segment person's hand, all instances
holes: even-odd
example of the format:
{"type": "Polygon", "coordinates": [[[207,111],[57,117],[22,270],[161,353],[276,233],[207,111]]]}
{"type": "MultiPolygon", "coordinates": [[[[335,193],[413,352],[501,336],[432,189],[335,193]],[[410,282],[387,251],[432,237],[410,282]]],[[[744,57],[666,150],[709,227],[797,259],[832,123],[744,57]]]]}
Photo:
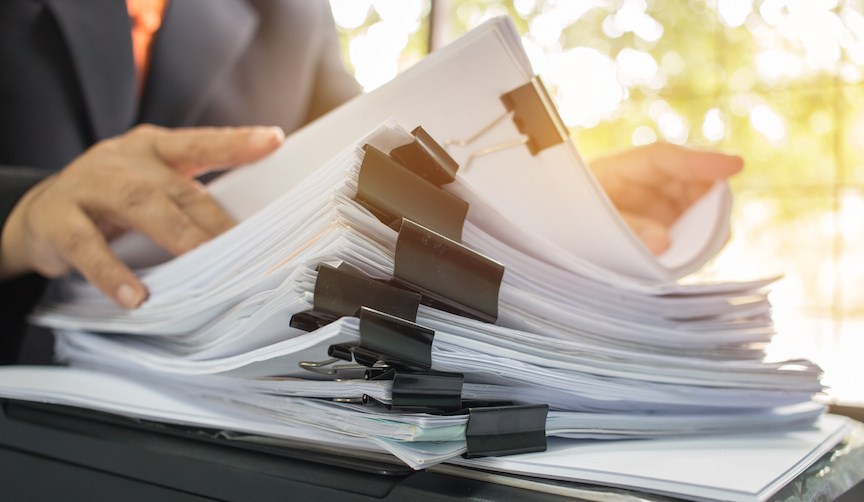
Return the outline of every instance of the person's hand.
{"type": "Polygon", "coordinates": [[[0,242],[0,279],[32,271],[54,278],[64,275],[74,268],[106,295],[122,306],[133,309],[147,298],[147,290],[134,273],[112,253],[107,240],[132,227],[175,255],[185,253],[233,226],[234,222],[208,195],[204,186],[190,177],[212,169],[229,167],[253,161],[267,155],[280,145],[284,137],[281,129],[268,127],[167,129],[151,126],[139,126],[125,134],[96,144],[59,172],[37,184],[21,198],[6,221],[0,242]]]}
{"type": "Polygon", "coordinates": [[[665,143],[655,143],[591,161],[589,165],[598,180],[627,223],[649,250],[658,255],[669,247],[669,228],[681,214],[710,189],[716,181],[723,180],[739,172],[743,166],[742,157],[710,151],[701,151],[665,143]]]}

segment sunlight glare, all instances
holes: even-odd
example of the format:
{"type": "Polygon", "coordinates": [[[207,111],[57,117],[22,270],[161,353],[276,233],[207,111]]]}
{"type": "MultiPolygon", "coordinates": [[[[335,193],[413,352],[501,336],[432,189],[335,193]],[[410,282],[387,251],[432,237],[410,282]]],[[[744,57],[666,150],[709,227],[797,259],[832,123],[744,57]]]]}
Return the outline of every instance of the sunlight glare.
{"type": "Polygon", "coordinates": [[[369,28],[366,35],[357,36],[349,44],[349,53],[351,62],[355,68],[355,78],[367,92],[380,86],[395,77],[398,72],[398,56],[407,43],[407,34],[399,30],[389,23],[379,22],[369,28]]]}
{"type": "Polygon", "coordinates": [[[606,17],[603,23],[602,28],[605,34],[612,38],[617,38],[628,32],[632,32],[638,37],[645,41],[652,42],[659,40],[663,33],[663,26],[652,17],[646,13],[647,5],[644,0],[625,0],[620,9],[615,13],[606,17]]]}
{"type": "Polygon", "coordinates": [[[562,24],[567,25],[573,24],[579,20],[587,13],[599,5],[602,5],[603,0],[567,0],[559,2],[554,2],[554,11],[561,19],[562,24]]]}
{"type": "Polygon", "coordinates": [[[563,27],[560,22],[559,18],[553,14],[547,13],[536,16],[530,23],[529,33],[532,39],[542,46],[552,46],[557,44],[562,32],[563,27]]]}
{"type": "Polygon", "coordinates": [[[864,15],[860,12],[848,7],[841,12],[841,17],[849,32],[846,36],[841,38],[840,43],[845,48],[850,59],[857,65],[864,66],[864,15]]]}
{"type": "Polygon", "coordinates": [[[776,48],[761,51],[755,55],[754,62],[758,78],[765,83],[772,84],[778,83],[785,79],[793,79],[799,77],[804,74],[804,62],[795,54],[789,53],[782,49],[776,48]]]}
{"type": "Polygon", "coordinates": [[[785,0],[764,0],[760,6],[759,12],[762,19],[768,24],[772,26],[777,26],[781,21],[783,17],[783,12],[786,2],[785,0]]]}
{"type": "Polygon", "coordinates": [[[786,127],[783,118],[765,104],[758,104],[750,111],[750,120],[751,124],[755,130],[761,133],[773,144],[779,144],[786,138],[786,127]]]}
{"type": "Polygon", "coordinates": [[[789,13],[781,18],[778,27],[783,36],[793,44],[803,46],[804,52],[808,62],[813,67],[819,69],[829,69],[841,56],[839,40],[845,31],[845,27],[838,15],[830,11],[832,2],[809,0],[805,2],[797,1],[787,3],[789,13]]]}
{"type": "Polygon", "coordinates": [[[633,30],[634,34],[643,40],[650,42],[654,42],[658,40],[662,37],[664,30],[663,25],[649,15],[645,14],[637,18],[636,25],[633,30]]]}
{"type": "Polygon", "coordinates": [[[404,28],[413,25],[418,24],[425,8],[425,4],[424,0],[373,0],[373,6],[383,21],[395,25],[400,25],[404,28]]]}
{"type": "Polygon", "coordinates": [[[370,0],[330,0],[331,9],[334,17],[335,23],[339,26],[346,29],[354,29],[362,25],[366,21],[372,1],[370,0]]]}
{"type": "Polygon", "coordinates": [[[656,99],[649,104],[647,112],[650,118],[656,122],[660,120],[660,117],[666,113],[673,111],[671,107],[665,100],[661,99],[656,99]]]}
{"type": "Polygon", "coordinates": [[[560,114],[566,125],[571,126],[592,127],[611,115],[628,95],[626,89],[621,86],[616,76],[617,70],[614,60],[594,49],[579,47],[557,54],[550,54],[547,63],[550,70],[549,75],[550,81],[558,87],[558,101],[560,114]]]}
{"type": "Polygon", "coordinates": [[[721,22],[730,27],[737,27],[743,24],[752,12],[753,8],[752,0],[718,0],[717,6],[721,22]]]}
{"type": "Polygon", "coordinates": [[[661,133],[668,142],[679,145],[683,144],[687,141],[689,133],[689,129],[683,117],[671,110],[661,114],[657,122],[660,129],[661,133]]]}
{"type": "Polygon", "coordinates": [[[721,112],[718,108],[712,108],[705,113],[702,128],[703,135],[710,141],[715,142],[722,140],[726,134],[726,125],[721,112]]]}
{"type": "Polygon", "coordinates": [[[513,5],[519,16],[525,19],[534,12],[537,6],[537,0],[514,0],[513,5]]]}
{"type": "Polygon", "coordinates": [[[838,227],[840,232],[845,240],[851,242],[859,242],[864,240],[864,198],[859,194],[849,192],[844,194],[841,200],[841,210],[839,216],[838,227]]]}
{"type": "Polygon", "coordinates": [[[651,127],[645,126],[640,126],[633,131],[632,138],[632,142],[634,146],[644,145],[653,143],[657,141],[657,137],[655,131],[651,127]]]}
{"type": "Polygon", "coordinates": [[[651,55],[646,52],[640,51],[630,48],[623,48],[616,57],[616,62],[618,66],[618,78],[621,83],[628,87],[632,87],[649,82],[655,76],[659,69],[658,65],[651,55]]]}

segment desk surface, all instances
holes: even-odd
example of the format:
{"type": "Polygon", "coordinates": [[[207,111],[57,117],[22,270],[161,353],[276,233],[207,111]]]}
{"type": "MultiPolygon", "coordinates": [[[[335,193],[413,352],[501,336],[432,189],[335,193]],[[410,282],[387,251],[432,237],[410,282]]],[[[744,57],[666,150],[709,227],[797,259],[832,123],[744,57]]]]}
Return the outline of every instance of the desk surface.
{"type": "MultiPolygon", "coordinates": [[[[297,444],[285,448],[230,440],[214,431],[194,431],[184,428],[136,421],[97,412],[59,406],[4,401],[0,418],[0,483],[4,500],[98,500],[151,501],[195,500],[256,501],[283,500],[395,501],[520,500],[548,501],[579,500],[630,501],[666,501],[670,498],[576,484],[498,475],[448,466],[416,472],[383,456],[356,457],[297,444]]],[[[844,502],[864,500],[864,484],[860,484],[837,500],[844,502]]]]}

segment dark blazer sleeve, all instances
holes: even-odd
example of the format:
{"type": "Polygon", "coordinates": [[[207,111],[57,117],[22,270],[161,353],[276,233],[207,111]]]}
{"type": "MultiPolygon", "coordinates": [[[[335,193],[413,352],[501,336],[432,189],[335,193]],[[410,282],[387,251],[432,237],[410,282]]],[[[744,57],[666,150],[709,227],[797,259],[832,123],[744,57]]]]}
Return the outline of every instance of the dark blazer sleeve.
{"type": "Polygon", "coordinates": [[[51,174],[41,169],[24,168],[0,166],[0,222],[2,222],[1,228],[5,227],[5,222],[14,207],[22,196],[32,187],[51,174]]]}
{"type": "MultiPolygon", "coordinates": [[[[0,364],[12,364],[17,359],[26,323],[26,317],[41,295],[47,283],[45,279],[35,274],[28,275],[0,282],[0,354],[0,364]]],[[[29,189],[50,174],[42,170],[0,166],[0,229],[4,228],[6,220],[17,202],[29,189]]]]}

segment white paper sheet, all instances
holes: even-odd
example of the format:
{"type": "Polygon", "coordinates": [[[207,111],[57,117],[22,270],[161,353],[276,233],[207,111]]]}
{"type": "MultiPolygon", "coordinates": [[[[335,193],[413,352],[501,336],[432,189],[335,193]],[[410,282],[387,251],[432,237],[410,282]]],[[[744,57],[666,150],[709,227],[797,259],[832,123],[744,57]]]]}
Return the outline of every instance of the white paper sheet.
{"type": "Polygon", "coordinates": [[[733,436],[635,441],[605,442],[550,440],[547,452],[508,457],[456,460],[457,464],[497,471],[634,489],[698,501],[758,502],[766,500],[839,442],[851,428],[853,422],[845,417],[826,415],[812,429],[779,433],[742,434],[733,436]]]}
{"type": "MultiPolygon", "coordinates": [[[[507,112],[499,96],[530,82],[532,69],[510,18],[500,18],[485,23],[453,43],[433,53],[389,83],[346,104],[290,136],[275,154],[253,165],[229,173],[212,183],[211,192],[228,211],[239,220],[247,218],[302,180],[334,154],[389,117],[410,130],[420,125],[440,143],[470,138],[507,112]]],[[[610,270],[652,282],[665,282],[693,271],[714,255],[726,238],[729,203],[727,190],[718,188],[688,217],[682,218],[674,232],[675,241],[667,258],[656,259],[631,232],[603,192],[569,140],[532,156],[525,147],[513,147],[475,158],[467,169],[459,170],[460,181],[485,195],[493,209],[535,236],[540,245],[522,250],[565,268],[573,255],[610,270]]],[[[474,151],[521,137],[511,120],[504,120],[476,141],[463,148],[451,148],[454,159],[462,165],[474,151]]],[[[485,221],[484,207],[471,207],[468,220],[485,221]]],[[[498,239],[507,239],[506,228],[494,230],[498,239]]],[[[525,241],[504,241],[518,249],[525,241]]]]}
{"type": "MultiPolygon", "coordinates": [[[[465,416],[403,415],[400,423],[388,421],[388,414],[348,405],[271,396],[260,399],[245,394],[233,395],[230,388],[216,400],[190,398],[189,389],[174,393],[164,386],[149,386],[142,380],[74,368],[13,366],[0,368],[0,397],[89,408],[134,418],[305,441],[371,451],[389,451],[416,468],[449,459],[458,464],[504,472],[617,486],[671,495],[694,500],[723,500],[749,502],[765,500],[838,442],[852,424],[847,418],[824,415],[815,427],[798,431],[626,441],[549,440],[549,449],[542,453],[465,460],[454,457],[464,450],[464,442],[455,439],[436,444],[426,442],[410,443],[404,439],[439,440],[464,435],[465,416]],[[387,436],[404,438],[401,442],[383,439],[387,436]]],[[[565,431],[579,424],[590,434],[590,415],[567,422],[566,414],[550,414],[546,431],[565,431]]],[[[605,418],[623,431],[637,418],[625,415],[605,418]]]]}

